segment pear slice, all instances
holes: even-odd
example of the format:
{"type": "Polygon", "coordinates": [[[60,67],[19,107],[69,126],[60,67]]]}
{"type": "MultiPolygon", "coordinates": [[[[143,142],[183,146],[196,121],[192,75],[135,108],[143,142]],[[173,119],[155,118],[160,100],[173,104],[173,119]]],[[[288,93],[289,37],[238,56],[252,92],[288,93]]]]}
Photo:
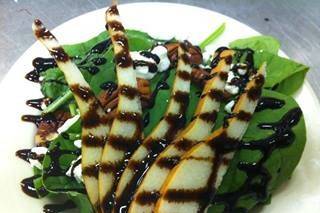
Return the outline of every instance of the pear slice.
{"type": "Polygon", "coordinates": [[[113,205],[113,195],[119,178],[121,174],[126,161],[138,146],[142,135],[142,110],[140,98],[137,85],[136,74],[134,70],[131,56],[130,56],[128,40],[125,34],[125,30],[120,20],[119,14],[116,4],[106,10],[106,27],[110,34],[114,50],[117,76],[119,92],[118,97],[118,104],[113,122],[110,131],[107,142],[103,150],[100,166],[99,175],[99,194],[101,209],[104,212],[110,212],[113,205]]]}
{"type": "Polygon", "coordinates": [[[197,106],[194,119],[164,151],[159,155],[154,163],[150,167],[138,188],[134,196],[134,198],[130,206],[129,212],[138,212],[138,211],[146,213],[148,212],[152,213],[157,200],[157,194],[158,196],[162,185],[169,173],[179,161],[181,156],[193,146],[206,138],[210,134],[215,122],[217,113],[219,110],[221,100],[223,97],[223,93],[228,74],[230,70],[230,65],[234,51],[228,49],[221,52],[218,52],[216,57],[220,60],[216,67],[213,68],[210,73],[213,77],[206,83],[202,92],[201,98],[197,106]]]}
{"type": "Polygon", "coordinates": [[[93,206],[97,209],[99,201],[98,196],[98,166],[101,156],[103,147],[110,128],[110,121],[109,116],[105,113],[90,87],[79,70],[50,31],[46,29],[40,20],[35,20],[32,27],[36,37],[48,50],[65,76],[67,82],[74,96],[79,108],[82,121],[82,172],[85,185],[89,199],[93,206]]]}
{"type": "Polygon", "coordinates": [[[183,156],[179,164],[174,168],[165,181],[160,191],[160,197],[156,205],[154,212],[167,213],[182,213],[204,212],[204,211],[215,191],[219,186],[238,145],[247,128],[261,94],[266,72],[266,66],[264,63],[258,71],[248,83],[244,92],[239,98],[233,111],[233,116],[227,120],[226,125],[217,130],[205,141],[195,146],[183,156]]]}
{"type": "Polygon", "coordinates": [[[145,138],[142,144],[131,157],[127,167],[122,175],[117,188],[115,196],[115,204],[113,212],[120,212],[120,208],[123,213],[130,202],[139,180],[145,172],[148,166],[156,157],[173,139],[179,131],[184,127],[185,115],[188,104],[189,98],[191,79],[191,73],[192,69],[191,64],[191,55],[190,50],[192,46],[189,42],[185,41],[179,44],[178,51],[178,60],[177,69],[175,77],[167,110],[163,118],[153,130],[147,138],[145,138]]]}

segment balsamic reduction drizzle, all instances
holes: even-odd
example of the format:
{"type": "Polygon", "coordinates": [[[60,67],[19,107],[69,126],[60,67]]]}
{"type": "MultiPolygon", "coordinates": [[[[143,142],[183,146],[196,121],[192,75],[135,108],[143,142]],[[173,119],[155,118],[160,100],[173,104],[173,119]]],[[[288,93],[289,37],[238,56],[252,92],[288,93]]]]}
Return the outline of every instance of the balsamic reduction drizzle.
{"type": "Polygon", "coordinates": [[[272,123],[264,123],[257,125],[261,129],[273,130],[275,133],[266,138],[259,140],[246,142],[242,142],[239,148],[246,150],[259,150],[262,154],[261,159],[254,163],[244,162],[239,162],[238,168],[247,174],[247,178],[243,185],[237,190],[232,192],[215,195],[212,202],[216,204],[224,204],[225,208],[224,212],[248,212],[248,210],[244,208],[238,208],[237,203],[240,198],[244,196],[254,196],[259,202],[263,202],[267,200],[269,195],[267,189],[270,181],[272,177],[268,170],[264,166],[265,163],[269,158],[274,150],[284,148],[292,144],[295,140],[295,136],[292,130],[293,127],[298,124],[302,116],[302,112],[300,108],[294,108],[285,114],[278,122],[272,123]],[[261,180],[259,182],[255,181],[257,179],[261,180]]]}
{"type": "Polygon", "coordinates": [[[148,125],[150,121],[150,112],[147,112],[144,117],[143,120],[143,125],[144,127],[148,126],[148,125]]]}
{"type": "Polygon", "coordinates": [[[266,109],[277,109],[281,108],[285,105],[285,101],[278,99],[270,97],[261,97],[259,101],[255,111],[258,112],[262,111],[266,109]]]}
{"type": "Polygon", "coordinates": [[[44,58],[38,57],[33,60],[32,64],[34,68],[32,71],[26,74],[25,78],[30,81],[38,83],[40,82],[40,73],[45,71],[51,68],[54,68],[58,66],[53,58],[44,58]]]}
{"type": "Polygon", "coordinates": [[[109,95],[110,95],[118,88],[117,84],[111,81],[107,81],[107,82],[102,83],[100,86],[101,89],[106,90],[109,95]]]}
{"type": "Polygon", "coordinates": [[[39,110],[43,110],[42,107],[43,103],[46,106],[48,106],[51,102],[49,98],[48,98],[42,97],[44,98],[35,99],[31,99],[26,101],[26,104],[31,107],[35,108],[39,110]]]}
{"type": "MultiPolygon", "coordinates": [[[[73,57],[73,58],[78,66],[83,69],[94,75],[95,74],[99,72],[99,68],[97,66],[104,65],[107,61],[105,58],[97,56],[97,54],[103,54],[110,47],[111,43],[111,39],[107,39],[92,47],[84,57],[82,58],[78,56],[73,57]]],[[[57,67],[57,65],[54,59],[55,58],[44,58],[38,57],[33,60],[32,64],[34,68],[31,72],[27,73],[25,77],[28,80],[33,82],[40,83],[40,73],[43,72],[47,71],[49,69],[57,67]]]]}
{"type": "Polygon", "coordinates": [[[49,123],[56,123],[57,121],[57,120],[54,116],[53,114],[48,114],[50,113],[43,115],[23,115],[22,118],[23,121],[28,122],[34,123],[38,128],[41,121],[42,123],[43,121],[49,123]]]}
{"type": "Polygon", "coordinates": [[[35,198],[40,198],[39,194],[38,194],[36,189],[34,185],[34,180],[40,177],[39,175],[37,175],[27,178],[23,179],[20,184],[22,191],[29,196],[35,198]]]}
{"type": "Polygon", "coordinates": [[[168,90],[170,88],[168,83],[165,81],[169,78],[170,72],[171,71],[168,71],[164,72],[161,80],[157,83],[155,88],[152,93],[151,96],[149,103],[148,108],[153,108],[155,104],[155,100],[160,90],[168,90]]]}
{"type": "Polygon", "coordinates": [[[64,203],[60,204],[48,204],[44,205],[43,210],[44,213],[56,213],[63,212],[63,211],[71,209],[76,208],[76,205],[70,200],[69,200],[64,203]]]}

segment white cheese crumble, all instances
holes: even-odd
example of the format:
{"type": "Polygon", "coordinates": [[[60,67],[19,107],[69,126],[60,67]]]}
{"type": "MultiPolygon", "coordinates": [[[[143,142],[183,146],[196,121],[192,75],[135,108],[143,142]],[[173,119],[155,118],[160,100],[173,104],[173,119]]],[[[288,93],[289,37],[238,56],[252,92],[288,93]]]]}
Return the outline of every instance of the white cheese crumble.
{"type": "Polygon", "coordinates": [[[160,58],[160,62],[157,65],[159,73],[160,72],[162,72],[166,70],[170,67],[170,61],[168,56],[168,52],[165,46],[160,45],[158,46],[157,46],[150,52],[156,55],[160,58]]]}
{"type": "MultiPolygon", "coordinates": [[[[155,63],[157,62],[151,58],[146,57],[140,54],[140,52],[136,51],[130,52],[131,56],[133,60],[145,61],[146,62],[151,63],[157,66],[158,72],[162,72],[167,70],[170,66],[170,61],[168,57],[168,53],[167,48],[161,45],[158,45],[151,50],[151,53],[157,55],[160,59],[159,63],[155,63]]],[[[138,78],[149,79],[151,79],[157,74],[149,72],[149,68],[146,64],[146,66],[139,66],[135,67],[136,74],[138,78]]]]}
{"type": "MultiPolygon", "coordinates": [[[[31,152],[36,154],[37,156],[44,155],[47,153],[48,149],[45,147],[33,147],[31,150],[31,152]]],[[[35,167],[39,169],[42,169],[42,165],[38,159],[31,159],[30,157],[29,162],[31,166],[31,167],[35,167]]]]}
{"type": "Polygon", "coordinates": [[[82,182],[83,182],[82,173],[82,167],[81,163],[77,165],[74,168],[74,164],[81,159],[82,156],[80,155],[77,159],[72,161],[70,166],[67,172],[66,173],[67,176],[71,177],[74,177],[79,183],[82,182]],[[73,176],[72,175],[72,169],[73,171],[73,176]]]}
{"type": "Polygon", "coordinates": [[[234,107],[235,101],[233,100],[231,101],[225,105],[225,108],[224,108],[226,112],[230,114],[231,112],[232,114],[232,108],[234,107]]]}
{"type": "Polygon", "coordinates": [[[238,87],[234,85],[227,84],[225,87],[225,90],[231,94],[234,95],[239,93],[239,87],[238,87]]]}
{"type": "Polygon", "coordinates": [[[57,132],[60,134],[68,130],[71,126],[77,122],[80,117],[80,115],[78,114],[73,117],[65,121],[63,125],[62,126],[58,128],[57,132]]]}
{"type": "Polygon", "coordinates": [[[79,139],[80,140],[76,140],[75,139],[74,144],[77,148],[81,148],[81,143],[83,142],[79,139]]]}
{"type": "Polygon", "coordinates": [[[247,72],[247,68],[246,70],[247,66],[247,65],[243,63],[238,63],[237,66],[238,67],[237,71],[239,74],[240,75],[245,75],[247,72]]]}

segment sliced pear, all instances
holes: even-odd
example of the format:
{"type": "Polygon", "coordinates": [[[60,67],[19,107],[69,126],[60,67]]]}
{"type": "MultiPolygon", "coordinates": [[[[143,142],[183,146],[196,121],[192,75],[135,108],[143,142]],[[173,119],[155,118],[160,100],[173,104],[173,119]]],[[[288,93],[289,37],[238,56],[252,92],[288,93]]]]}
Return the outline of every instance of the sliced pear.
{"type": "Polygon", "coordinates": [[[82,169],[83,177],[88,196],[90,201],[97,210],[99,201],[98,184],[98,166],[101,156],[103,147],[110,128],[110,121],[107,115],[102,108],[98,100],[95,96],[89,85],[85,80],[80,71],[67,54],[51,32],[45,28],[40,20],[35,20],[32,27],[36,37],[48,50],[65,76],[67,82],[74,96],[79,108],[82,121],[82,169]]]}
{"type": "Polygon", "coordinates": [[[184,120],[189,98],[191,73],[192,69],[191,64],[191,55],[190,50],[192,46],[188,41],[179,44],[178,51],[178,60],[177,69],[168,106],[165,114],[163,118],[144,141],[131,157],[127,167],[121,177],[116,191],[115,204],[113,212],[119,212],[121,208],[124,213],[124,208],[128,207],[139,180],[143,175],[147,167],[164,148],[169,144],[184,125],[184,120]]]}
{"type": "Polygon", "coordinates": [[[247,84],[245,91],[240,97],[234,108],[232,117],[228,119],[226,125],[217,130],[205,141],[195,146],[183,156],[181,162],[173,169],[164,183],[160,191],[160,197],[156,205],[154,212],[158,213],[184,213],[203,212],[207,206],[212,196],[221,183],[223,177],[234,154],[237,146],[247,129],[249,121],[253,114],[261,94],[266,72],[266,65],[264,64],[247,84]]]}
{"type": "Polygon", "coordinates": [[[210,133],[214,125],[219,108],[228,74],[230,70],[230,65],[234,51],[230,50],[224,50],[215,57],[221,58],[217,66],[213,68],[210,74],[213,76],[205,85],[199,102],[195,112],[195,118],[163,152],[159,155],[154,163],[150,167],[138,188],[134,196],[134,198],[130,206],[129,212],[136,212],[140,211],[145,213],[149,212],[152,213],[157,200],[157,194],[158,196],[162,185],[169,173],[179,161],[181,156],[193,146],[206,138],[210,133]],[[145,200],[144,197],[154,197],[154,199],[145,200]]]}
{"type": "Polygon", "coordinates": [[[112,124],[106,145],[103,150],[100,167],[99,176],[99,193],[101,208],[102,212],[110,212],[113,205],[113,195],[119,178],[126,161],[137,147],[142,134],[142,112],[135,71],[134,72],[131,56],[130,56],[128,40],[125,34],[125,30],[120,20],[119,14],[116,4],[106,10],[106,26],[110,34],[114,50],[119,92],[118,99],[119,99],[115,117],[112,124]]]}

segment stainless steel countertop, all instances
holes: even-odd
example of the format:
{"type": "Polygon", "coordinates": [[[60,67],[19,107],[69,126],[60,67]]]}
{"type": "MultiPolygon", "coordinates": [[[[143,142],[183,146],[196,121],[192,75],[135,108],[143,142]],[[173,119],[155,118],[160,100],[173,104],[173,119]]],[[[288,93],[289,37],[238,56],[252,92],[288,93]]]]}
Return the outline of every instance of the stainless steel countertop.
{"type": "MultiPolygon", "coordinates": [[[[283,50],[293,59],[312,67],[307,77],[313,88],[319,97],[320,87],[320,74],[318,70],[320,67],[320,0],[310,0],[306,1],[300,0],[223,0],[167,0],[164,2],[173,2],[193,5],[213,10],[234,18],[250,26],[264,34],[272,35],[278,38],[281,42],[283,50]]],[[[68,20],[81,14],[97,9],[105,7],[110,4],[111,0],[57,0],[53,1],[45,0],[0,0],[0,80],[2,80],[11,67],[18,58],[35,40],[31,31],[31,23],[35,17],[40,17],[51,28],[55,27],[68,20]]],[[[141,2],[141,1],[119,0],[120,3],[141,2]]]]}

